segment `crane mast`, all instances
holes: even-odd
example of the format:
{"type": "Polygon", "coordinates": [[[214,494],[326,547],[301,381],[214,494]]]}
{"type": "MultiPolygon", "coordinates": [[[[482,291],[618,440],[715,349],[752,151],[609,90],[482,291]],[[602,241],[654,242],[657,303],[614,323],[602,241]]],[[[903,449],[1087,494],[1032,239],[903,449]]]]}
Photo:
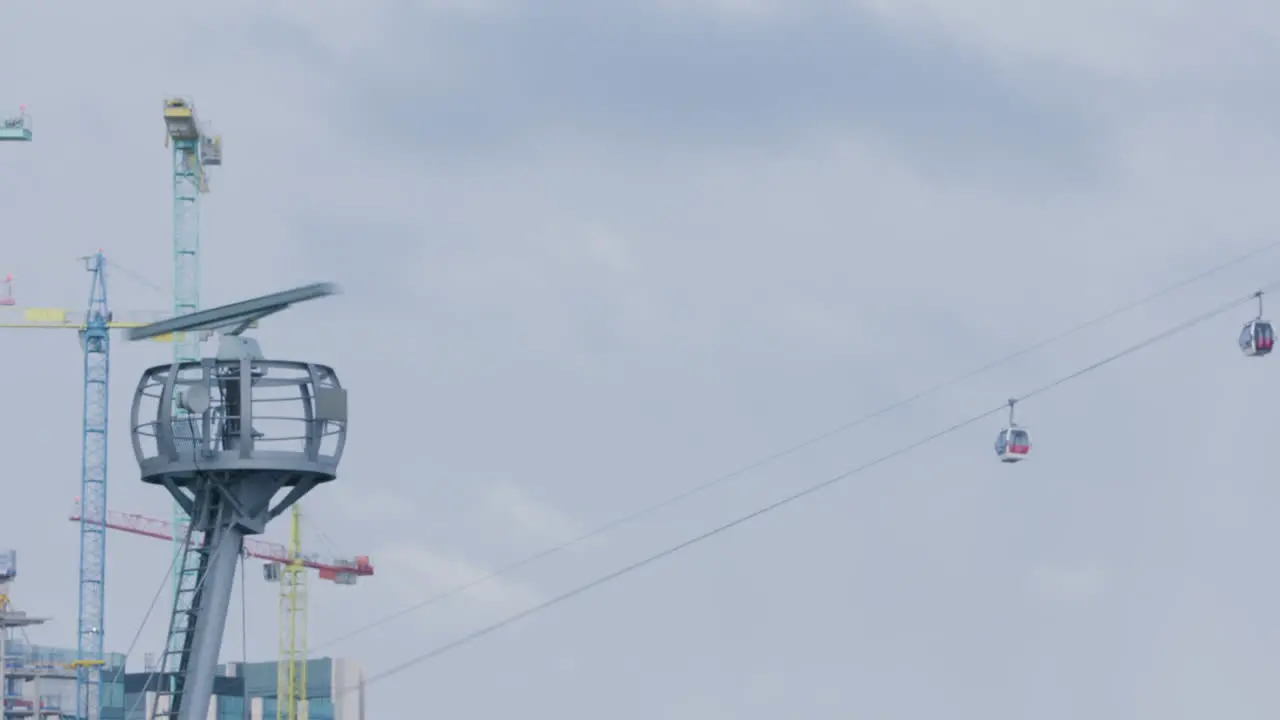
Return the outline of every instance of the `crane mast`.
{"type": "MultiPolygon", "coordinates": [[[[199,123],[194,104],[189,98],[175,97],[165,100],[166,145],[172,147],[173,217],[173,317],[189,314],[200,309],[200,197],[209,190],[206,168],[221,165],[221,136],[206,134],[199,123]]],[[[199,335],[194,332],[173,333],[173,360],[177,363],[200,361],[199,335]]],[[[175,537],[173,545],[172,566],[180,569],[185,550],[181,538],[175,537]]],[[[180,592],[183,580],[175,570],[172,590],[176,602],[182,604],[191,594],[180,592]]],[[[182,506],[175,501],[173,505],[174,525],[186,525],[191,521],[182,506]]],[[[174,407],[174,424],[184,428],[188,423],[185,408],[174,407]]]]}
{"type": "Polygon", "coordinates": [[[80,336],[84,359],[81,499],[79,586],[76,671],[77,675],[77,717],[86,720],[100,720],[102,707],[101,676],[103,662],[104,603],[105,599],[105,523],[107,502],[107,422],[110,337],[108,323],[111,319],[108,305],[104,255],[101,251],[83,260],[92,277],[84,323],[80,336]]]}
{"type": "Polygon", "coordinates": [[[301,532],[302,515],[300,501],[292,506],[289,547],[289,562],[283,566],[280,581],[280,650],[276,668],[278,672],[276,714],[277,720],[303,720],[309,716],[306,712],[307,664],[307,569],[303,564],[301,532]]]}
{"type": "Polygon", "coordinates": [[[83,359],[82,459],[80,488],[82,512],[78,513],[79,529],[78,602],[77,619],[77,654],[72,666],[75,670],[77,717],[81,720],[99,720],[102,708],[101,675],[103,664],[105,573],[105,533],[107,518],[107,457],[110,330],[145,326],[142,316],[151,321],[165,314],[156,312],[113,313],[108,306],[105,256],[100,252],[81,259],[91,276],[87,307],[79,311],[47,307],[18,307],[12,293],[12,278],[6,276],[4,294],[0,299],[0,329],[73,330],[79,335],[83,359]],[[134,317],[133,321],[121,319],[121,315],[134,317]]]}

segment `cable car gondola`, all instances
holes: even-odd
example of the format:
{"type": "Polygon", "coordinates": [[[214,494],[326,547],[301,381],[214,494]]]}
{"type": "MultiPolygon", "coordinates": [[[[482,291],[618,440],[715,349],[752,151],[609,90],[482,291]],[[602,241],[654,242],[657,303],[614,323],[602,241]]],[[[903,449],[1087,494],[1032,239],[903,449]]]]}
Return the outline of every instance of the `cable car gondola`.
{"type": "Polygon", "coordinates": [[[1028,456],[1031,446],[1031,440],[1029,432],[1024,428],[1019,427],[1014,420],[1014,409],[1015,399],[1009,399],[1009,423],[1008,427],[1001,429],[995,443],[995,451],[1002,462],[1009,463],[1015,463],[1024,459],[1028,456]]]}
{"type": "Polygon", "coordinates": [[[1273,349],[1275,337],[1275,333],[1271,323],[1263,319],[1262,292],[1260,291],[1256,293],[1259,304],[1259,309],[1257,318],[1245,324],[1239,336],[1238,343],[1243,353],[1250,357],[1259,357],[1269,354],[1273,349]]]}

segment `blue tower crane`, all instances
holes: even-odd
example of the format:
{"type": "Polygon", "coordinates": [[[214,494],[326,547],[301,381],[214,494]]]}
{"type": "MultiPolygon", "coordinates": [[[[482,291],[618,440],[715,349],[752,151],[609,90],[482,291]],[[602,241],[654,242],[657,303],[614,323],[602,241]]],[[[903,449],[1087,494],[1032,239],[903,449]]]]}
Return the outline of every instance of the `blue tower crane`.
{"type": "Polygon", "coordinates": [[[84,326],[80,333],[84,362],[82,465],[81,485],[82,519],[80,525],[80,558],[77,643],[77,717],[86,720],[100,720],[102,705],[103,630],[105,593],[105,525],[106,513],[108,455],[107,451],[109,355],[110,343],[108,324],[110,320],[103,256],[101,252],[83,259],[92,278],[84,326]]]}
{"type": "MultiPolygon", "coordinates": [[[[209,190],[206,168],[222,165],[222,137],[205,133],[198,119],[193,101],[183,97],[173,97],[165,100],[163,113],[166,129],[166,146],[173,146],[173,244],[174,264],[173,287],[173,315],[177,317],[197,311],[200,305],[200,197],[209,190]]],[[[194,332],[173,332],[174,363],[197,362],[200,358],[199,336],[194,332]]],[[[172,551],[174,567],[179,567],[184,554],[183,539],[175,534],[172,551]]],[[[176,528],[190,523],[183,507],[175,501],[173,508],[173,523],[176,528]]],[[[180,407],[174,407],[174,423],[181,428],[187,427],[186,411],[180,407]]],[[[175,572],[173,583],[173,595],[181,602],[185,596],[179,592],[180,580],[175,572]]]]}
{"type": "Polygon", "coordinates": [[[130,313],[131,319],[117,319],[108,308],[105,256],[100,252],[81,259],[92,276],[86,312],[81,313],[59,308],[20,308],[13,304],[12,278],[6,278],[5,302],[0,303],[0,329],[58,329],[78,331],[83,352],[83,429],[80,495],[81,499],[77,659],[73,663],[77,676],[77,717],[83,720],[99,720],[101,716],[105,580],[105,538],[107,511],[107,451],[110,330],[143,327],[168,313],[130,313]]]}

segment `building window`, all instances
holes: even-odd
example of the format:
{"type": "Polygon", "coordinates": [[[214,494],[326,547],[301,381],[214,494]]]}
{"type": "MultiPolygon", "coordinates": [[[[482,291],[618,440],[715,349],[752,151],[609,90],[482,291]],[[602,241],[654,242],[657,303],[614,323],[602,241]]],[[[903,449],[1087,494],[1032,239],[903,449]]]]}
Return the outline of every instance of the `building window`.
{"type": "Polygon", "coordinates": [[[312,698],[308,700],[308,716],[309,720],[334,720],[334,708],[331,699],[327,698],[312,698]]]}
{"type": "Polygon", "coordinates": [[[219,720],[243,720],[245,717],[243,697],[237,696],[219,696],[217,700],[218,706],[218,716],[219,720]]]}

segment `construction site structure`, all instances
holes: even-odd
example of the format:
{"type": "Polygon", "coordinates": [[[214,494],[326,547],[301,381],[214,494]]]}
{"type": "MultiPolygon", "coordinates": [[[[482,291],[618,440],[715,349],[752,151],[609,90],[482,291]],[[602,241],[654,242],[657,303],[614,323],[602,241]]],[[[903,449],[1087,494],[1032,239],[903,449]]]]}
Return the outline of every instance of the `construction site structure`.
{"type": "MultiPolygon", "coordinates": [[[[340,585],[355,585],[360,578],[374,575],[374,567],[369,556],[360,555],[348,558],[309,552],[302,547],[302,523],[301,502],[295,502],[291,508],[289,544],[285,545],[250,537],[244,538],[242,554],[265,562],[262,568],[265,581],[280,583],[280,651],[275,665],[277,676],[275,703],[275,717],[302,720],[307,717],[308,660],[307,643],[307,577],[310,571],[316,571],[320,579],[340,585]]],[[[187,538],[189,526],[174,527],[170,522],[137,514],[109,510],[105,517],[105,528],[171,542],[175,538],[187,538]]],[[[76,522],[83,521],[80,498],[76,498],[69,520],[76,522]]],[[[192,543],[203,543],[203,533],[191,532],[192,543]]]]}
{"type": "Polygon", "coordinates": [[[244,536],[264,533],[266,525],[317,486],[335,480],[347,437],[347,395],[332,368],[315,363],[266,359],[255,339],[243,335],[253,322],[300,302],[337,293],[333,284],[317,284],[209,310],[199,311],[128,332],[133,341],[179,332],[217,331],[220,335],[216,357],[148,368],[138,383],[131,412],[132,444],[143,482],[164,487],[191,519],[178,572],[179,584],[159,672],[170,681],[154,698],[153,719],[205,720],[213,689],[238,560],[244,550],[244,536]],[[185,409],[182,423],[175,422],[174,407],[185,409]],[[196,530],[202,534],[198,544],[191,541],[196,530]]]}
{"type": "MultiPolygon", "coordinates": [[[[70,651],[33,645],[26,638],[26,628],[46,623],[48,618],[33,617],[16,609],[11,590],[17,574],[16,551],[0,551],[0,679],[3,701],[2,717],[6,720],[55,718],[61,720],[74,717],[76,684],[79,664],[70,651]]],[[[113,668],[123,668],[124,656],[114,655],[110,657],[113,668]]]]}
{"type": "MultiPolygon", "coordinates": [[[[16,551],[9,550],[0,553],[0,660],[0,691],[3,697],[3,719],[38,716],[47,717],[49,713],[45,712],[45,703],[39,702],[40,696],[37,689],[34,700],[29,697],[25,687],[28,681],[38,683],[41,674],[25,662],[25,658],[11,656],[10,645],[14,630],[20,630],[46,622],[48,618],[35,618],[14,609],[10,601],[11,585],[16,576],[16,551]]],[[[52,702],[56,718],[60,713],[60,702],[52,702]]]]}
{"type": "MultiPolygon", "coordinates": [[[[297,564],[304,568],[316,571],[320,579],[340,585],[355,585],[360,577],[374,576],[374,567],[369,556],[356,556],[348,558],[311,552],[299,552],[297,564]]],[[[144,515],[108,510],[105,517],[105,528],[170,542],[176,537],[183,539],[188,535],[188,525],[179,526],[176,530],[170,521],[153,518],[144,515]]],[[[243,554],[248,557],[264,561],[263,570],[264,580],[279,581],[283,567],[291,563],[294,554],[286,545],[246,536],[243,545],[243,554]]],[[[82,522],[81,500],[76,497],[69,519],[75,522],[82,522]]],[[[198,531],[192,531],[192,543],[203,543],[203,534],[198,531]]]]}
{"type": "Polygon", "coordinates": [[[0,142],[30,142],[33,138],[31,117],[27,114],[25,106],[21,106],[18,114],[0,118],[0,142]]]}
{"type": "MultiPolygon", "coordinates": [[[[200,121],[193,99],[177,96],[164,100],[165,145],[172,148],[173,280],[173,316],[180,316],[197,311],[200,306],[200,216],[201,196],[209,191],[207,168],[220,166],[222,162],[222,142],[220,136],[208,133],[200,121]]],[[[195,333],[178,333],[173,336],[173,363],[198,362],[200,358],[200,342],[195,333]]],[[[174,525],[185,524],[188,519],[180,503],[173,504],[174,525]]],[[[173,548],[173,561],[176,568],[182,554],[181,542],[176,539],[173,548]]],[[[174,417],[177,422],[185,423],[183,408],[174,407],[174,417]]],[[[173,587],[174,597],[180,596],[176,576],[173,587]]]]}
{"type": "MultiPolygon", "coordinates": [[[[14,276],[8,274],[0,286],[0,329],[43,329],[84,331],[88,326],[93,309],[78,310],[67,307],[37,306],[21,306],[17,304],[14,288],[14,276]]],[[[108,308],[105,312],[105,325],[108,330],[117,330],[141,328],[172,317],[172,313],[165,310],[137,310],[115,311],[108,308]]],[[[90,297],[95,296],[95,290],[100,284],[105,289],[105,280],[99,280],[100,275],[105,277],[106,268],[109,264],[101,248],[96,254],[78,259],[90,273],[90,297]]],[[[170,335],[153,339],[158,342],[172,342],[170,335]]]]}
{"type": "Polygon", "coordinates": [[[16,551],[0,551],[0,659],[0,689],[3,693],[3,719],[32,718],[60,718],[62,714],[62,699],[60,695],[42,693],[41,680],[51,679],[74,680],[75,674],[72,670],[52,664],[43,665],[23,652],[24,645],[19,635],[25,628],[45,623],[49,619],[32,617],[14,608],[10,600],[10,590],[16,575],[16,551]]]}
{"type": "Polygon", "coordinates": [[[90,275],[90,287],[85,311],[77,312],[62,308],[22,308],[14,303],[12,276],[6,278],[4,296],[7,300],[0,308],[0,328],[77,330],[83,357],[82,448],[80,490],[85,521],[80,524],[78,579],[77,675],[76,716],[82,720],[100,720],[102,705],[102,668],[105,625],[105,532],[102,521],[105,517],[107,497],[108,394],[110,369],[110,330],[143,327],[165,315],[157,312],[135,313],[131,321],[117,320],[108,306],[105,257],[101,250],[93,255],[80,258],[90,275]]]}

